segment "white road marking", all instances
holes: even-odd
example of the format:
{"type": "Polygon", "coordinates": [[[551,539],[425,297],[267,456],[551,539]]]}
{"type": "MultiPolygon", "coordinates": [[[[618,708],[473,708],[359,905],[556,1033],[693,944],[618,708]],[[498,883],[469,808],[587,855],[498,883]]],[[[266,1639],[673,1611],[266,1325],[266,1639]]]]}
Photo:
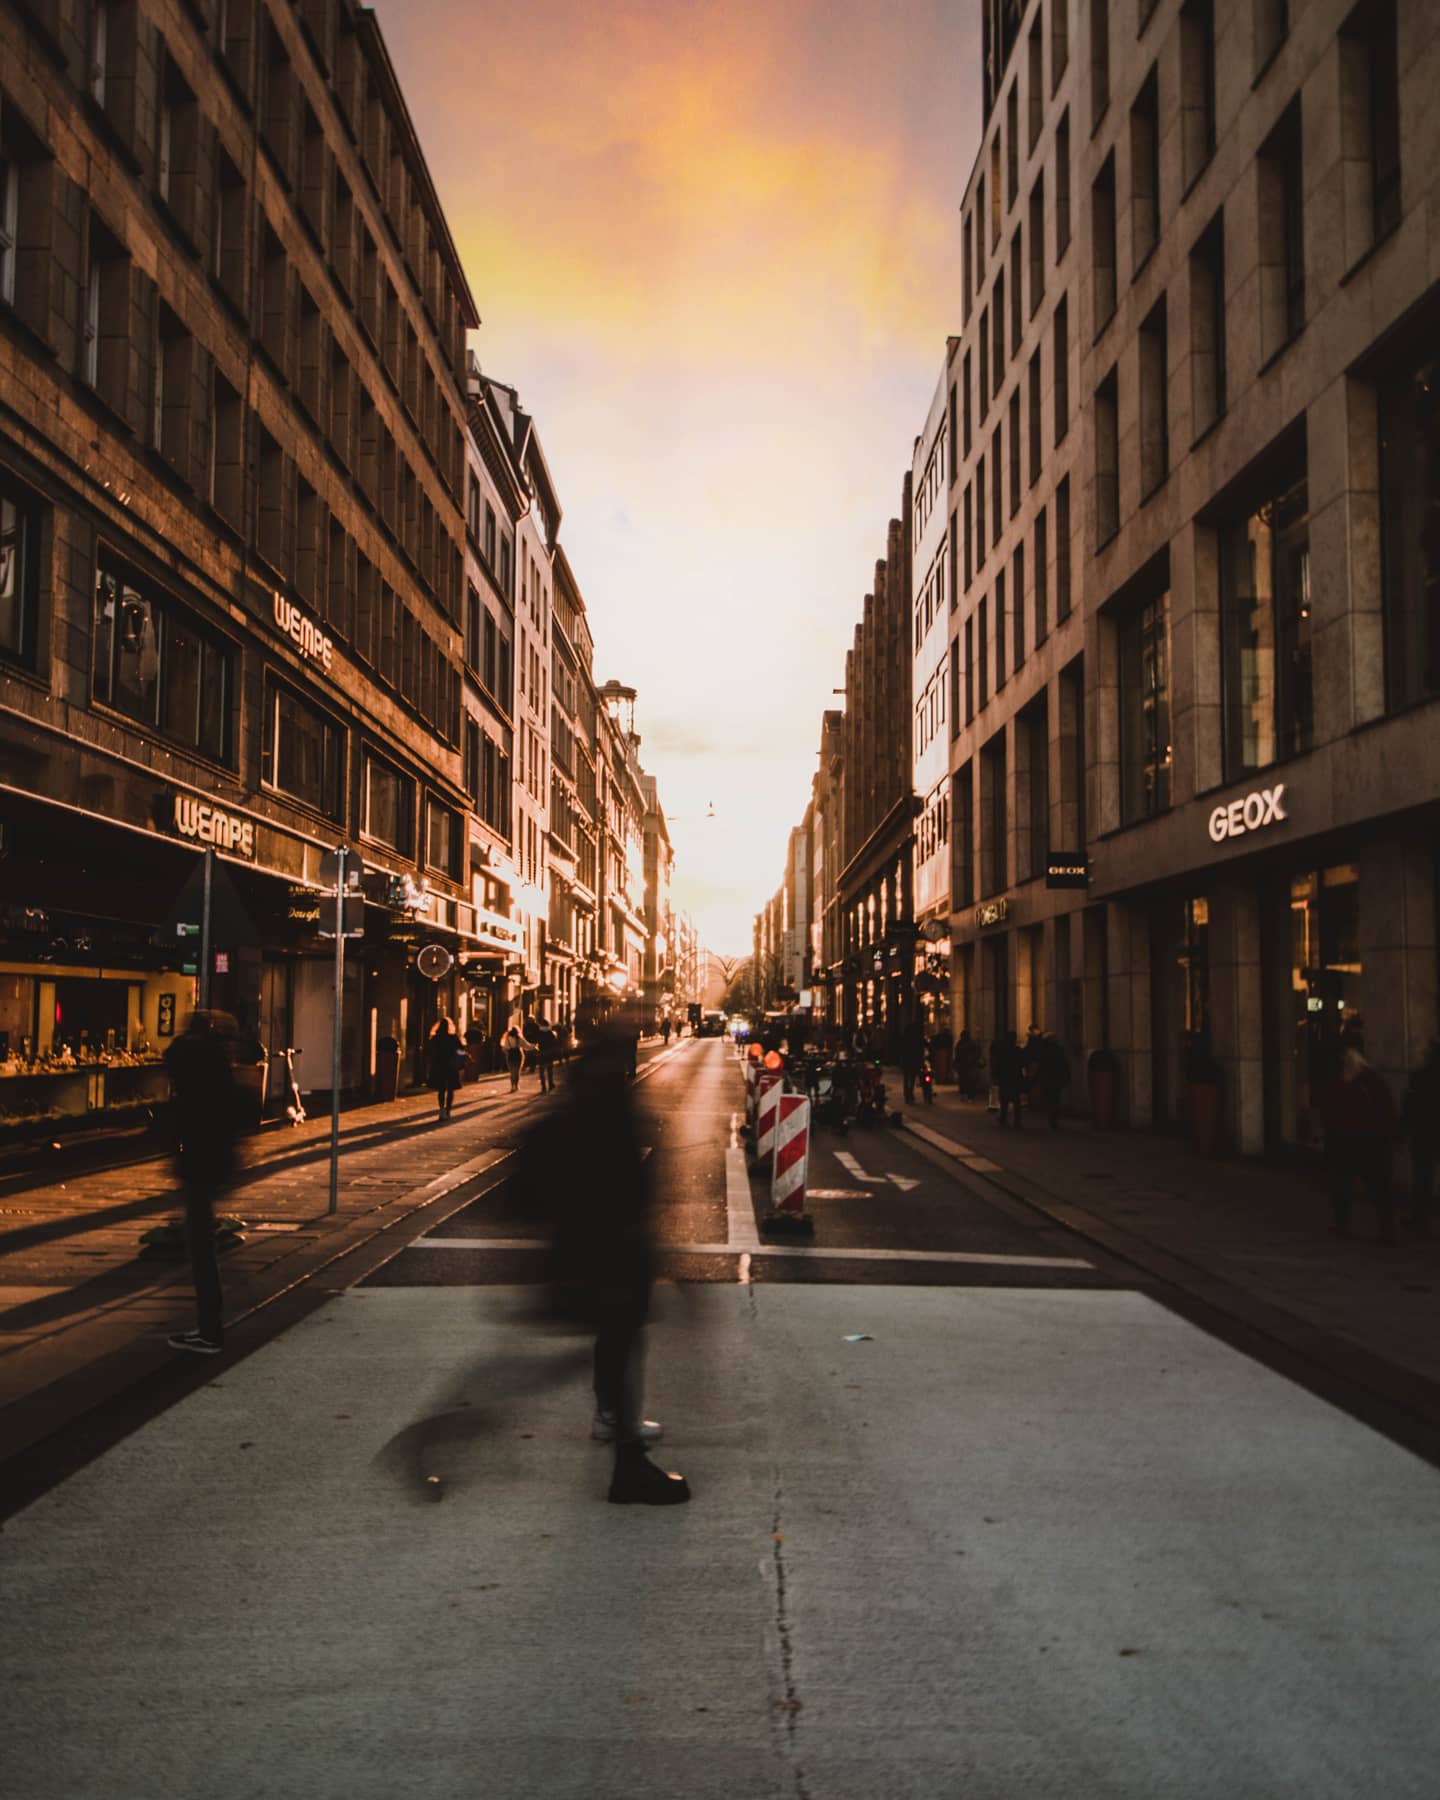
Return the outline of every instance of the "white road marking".
{"type": "Polygon", "coordinates": [[[870,1175],[865,1172],[854,1155],[845,1151],[835,1151],[836,1158],[855,1179],[874,1184],[879,1184],[884,1177],[870,1175]]]}
{"type": "Polygon", "coordinates": [[[750,1252],[740,1254],[737,1273],[737,1280],[740,1285],[749,1285],[752,1258],[750,1252]]]}
{"type": "Polygon", "coordinates": [[[744,1151],[736,1146],[726,1150],[726,1191],[728,1248],[753,1251],[761,1248],[753,1207],[744,1151]]]}
{"type": "Polygon", "coordinates": [[[904,1128],[930,1145],[958,1159],[964,1160],[978,1155],[974,1151],[943,1134],[907,1116],[904,1128]]]}
{"type": "MultiPolygon", "coordinates": [[[[950,1263],[1064,1269],[1093,1269],[1094,1265],[1083,1259],[991,1253],[961,1252],[761,1244],[757,1242],[751,1251],[739,1252],[746,1279],[753,1256],[816,1257],[855,1261],[894,1261],[950,1263]]],[[[494,1239],[426,1237],[416,1240],[409,1248],[455,1251],[469,1250],[490,1253],[508,1250],[532,1250],[549,1248],[545,1240],[502,1238],[494,1239]]],[[[704,1256],[736,1256],[736,1244],[661,1243],[654,1246],[658,1253],[704,1256]]]]}
{"type": "Polygon", "coordinates": [[[919,1180],[903,1177],[889,1172],[888,1179],[903,1192],[908,1191],[920,1185],[919,1180]]]}
{"type": "Polygon", "coordinates": [[[854,1190],[809,1188],[806,1192],[807,1199],[830,1200],[857,1199],[870,1197],[867,1190],[854,1190]]]}

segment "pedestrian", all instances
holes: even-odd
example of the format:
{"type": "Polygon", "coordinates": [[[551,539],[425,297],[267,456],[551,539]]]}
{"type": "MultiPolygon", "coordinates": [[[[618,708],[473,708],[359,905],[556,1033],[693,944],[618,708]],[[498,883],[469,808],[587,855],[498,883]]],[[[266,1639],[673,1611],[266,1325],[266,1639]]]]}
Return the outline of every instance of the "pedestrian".
{"type": "Polygon", "coordinates": [[[453,1021],[443,1014],[432,1027],[428,1041],[428,1084],[437,1092],[438,1118],[442,1123],[450,1117],[456,1090],[463,1076],[465,1065],[465,1050],[453,1021]]]}
{"type": "Polygon", "coordinates": [[[1379,1241],[1387,1245],[1395,1242],[1393,1195],[1391,1189],[1393,1150],[1399,1116],[1387,1084],[1364,1056],[1358,1044],[1352,1043],[1344,1050],[1340,1073],[1323,1091],[1321,1103],[1335,1234],[1348,1238],[1353,1186],[1358,1180],[1376,1209],[1379,1241]]]}
{"type": "Polygon", "coordinates": [[[512,1021],[502,1038],[502,1048],[510,1079],[510,1092],[515,1092],[519,1090],[520,1077],[526,1058],[526,1046],[524,1037],[512,1021]]]}
{"type": "Polygon", "coordinates": [[[961,1032],[955,1047],[955,1061],[956,1079],[961,1095],[968,1099],[979,1099],[982,1083],[983,1058],[979,1044],[970,1035],[966,1026],[961,1032]]]}
{"type": "Polygon", "coordinates": [[[663,1435],[660,1424],[643,1416],[643,1335],[654,1277],[651,1221],[653,1198],[629,1073],[635,1027],[627,1021],[597,1032],[572,1063],[563,1099],[537,1126],[521,1149],[511,1187],[527,1216],[550,1223],[550,1303],[557,1319],[593,1332],[594,1439],[614,1445],[614,1463],[608,1498],[614,1504],[668,1505],[688,1501],[691,1491],[682,1476],[664,1471],[649,1460],[648,1448],[663,1435]]]}
{"type": "Polygon", "coordinates": [[[554,1069],[559,1047],[557,1035],[545,1016],[541,1015],[538,1021],[535,1048],[540,1090],[544,1092],[554,1091],[554,1069]]]}
{"type": "Polygon", "coordinates": [[[936,1084],[946,1083],[951,1079],[952,1065],[953,1038],[950,1026],[943,1019],[931,1035],[930,1046],[936,1084]]]}
{"type": "Polygon", "coordinates": [[[177,1169],[184,1197],[186,1234],[197,1308],[197,1327],[168,1338],[170,1347],[202,1355],[220,1355],[224,1346],[221,1285],[215,1248],[215,1206],[234,1174],[240,1103],[227,1041],[230,1022],[226,1014],[198,1009],[190,1014],[183,1031],[166,1050],[164,1061],[171,1088],[169,1119],[175,1146],[177,1169]]]}
{"type": "Polygon", "coordinates": [[[1007,1031],[1000,1042],[992,1048],[992,1071],[998,1091],[998,1122],[1002,1128],[1006,1125],[1008,1115],[1013,1109],[1015,1129],[1021,1129],[1026,1077],[1025,1072],[1025,1055],[1019,1045],[1016,1032],[1012,1029],[1007,1031]]]}
{"type": "Polygon", "coordinates": [[[915,1084],[923,1069],[926,1046],[926,1036],[923,1022],[917,1011],[900,1030],[899,1055],[906,1104],[913,1104],[915,1097],[915,1084]]]}
{"type": "Polygon", "coordinates": [[[1071,1079],[1070,1067],[1064,1049],[1053,1033],[1044,1033],[1036,1050],[1036,1072],[1035,1093],[1052,1130],[1059,1130],[1062,1096],[1071,1079]]]}
{"type": "Polygon", "coordinates": [[[661,1028],[662,1042],[664,1047],[668,1047],[672,1029],[672,1022],[668,1014],[663,1018],[661,1028]]]}
{"type": "Polygon", "coordinates": [[[1409,1222],[1420,1235],[1428,1235],[1434,1206],[1436,1168],[1440,1158],[1440,1039],[1433,1038],[1422,1061],[1409,1077],[1402,1107],[1403,1124],[1410,1141],[1411,1203],[1409,1222]]]}

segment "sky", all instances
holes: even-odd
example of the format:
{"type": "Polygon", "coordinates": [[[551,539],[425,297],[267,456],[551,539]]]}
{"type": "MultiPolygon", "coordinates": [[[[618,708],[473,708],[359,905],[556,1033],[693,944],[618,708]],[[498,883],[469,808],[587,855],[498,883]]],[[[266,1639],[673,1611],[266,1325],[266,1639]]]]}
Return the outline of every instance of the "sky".
{"type": "Polygon", "coordinates": [[[960,313],[959,204],[979,137],[979,0],[617,0],[603,8],[580,0],[378,0],[377,13],[484,323],[471,341],[487,373],[514,386],[535,424],[564,509],[560,536],[585,598],[596,648],[594,677],[636,687],[641,761],[657,778],[676,851],[675,906],[695,913],[702,943],[722,955],[748,951],[753,916],[782,881],[787,837],[808,804],[823,712],[844,680],[844,658],[960,313]]]}

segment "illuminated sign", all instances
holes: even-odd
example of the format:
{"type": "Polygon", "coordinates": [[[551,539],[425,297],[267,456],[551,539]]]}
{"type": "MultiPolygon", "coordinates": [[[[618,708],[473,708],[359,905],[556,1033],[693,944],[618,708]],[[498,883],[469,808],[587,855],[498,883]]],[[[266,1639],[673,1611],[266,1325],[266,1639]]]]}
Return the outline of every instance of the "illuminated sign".
{"type": "Polygon", "coordinates": [[[1236,837],[1286,820],[1288,816],[1284,807],[1285,783],[1278,783],[1274,787],[1254,791],[1228,804],[1215,806],[1209,817],[1208,828],[1211,839],[1217,844],[1229,837],[1236,837]]]}
{"type": "Polygon", "coordinates": [[[1050,889],[1084,889],[1088,887],[1089,875],[1088,857],[1083,853],[1052,852],[1047,857],[1045,886],[1050,889]]]}
{"type": "Polygon", "coordinates": [[[476,907],[474,934],[475,941],[484,946],[517,954],[523,953],[524,937],[522,927],[518,922],[490,909],[476,907]]]}
{"type": "Polygon", "coordinates": [[[1008,917],[1008,898],[1001,897],[980,903],[975,907],[974,914],[976,929],[983,929],[1003,921],[1008,917]]]}
{"type": "Polygon", "coordinates": [[[253,859],[255,854],[254,823],[249,819],[228,812],[195,796],[177,793],[174,797],[172,816],[175,830],[181,836],[253,859]]]}
{"type": "Polygon", "coordinates": [[[274,620],[281,633],[292,641],[303,657],[316,662],[328,673],[331,667],[333,648],[333,640],[276,589],[272,598],[274,620]]]}

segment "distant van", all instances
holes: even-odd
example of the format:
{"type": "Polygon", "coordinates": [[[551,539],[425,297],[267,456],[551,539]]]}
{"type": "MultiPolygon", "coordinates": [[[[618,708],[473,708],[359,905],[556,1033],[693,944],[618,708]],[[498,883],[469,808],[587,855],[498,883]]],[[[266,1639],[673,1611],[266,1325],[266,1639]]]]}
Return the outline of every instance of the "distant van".
{"type": "Polygon", "coordinates": [[[724,1031],[725,1017],[724,1012],[717,1010],[708,1010],[703,1013],[701,1021],[696,1033],[697,1036],[722,1036],[724,1031]]]}

